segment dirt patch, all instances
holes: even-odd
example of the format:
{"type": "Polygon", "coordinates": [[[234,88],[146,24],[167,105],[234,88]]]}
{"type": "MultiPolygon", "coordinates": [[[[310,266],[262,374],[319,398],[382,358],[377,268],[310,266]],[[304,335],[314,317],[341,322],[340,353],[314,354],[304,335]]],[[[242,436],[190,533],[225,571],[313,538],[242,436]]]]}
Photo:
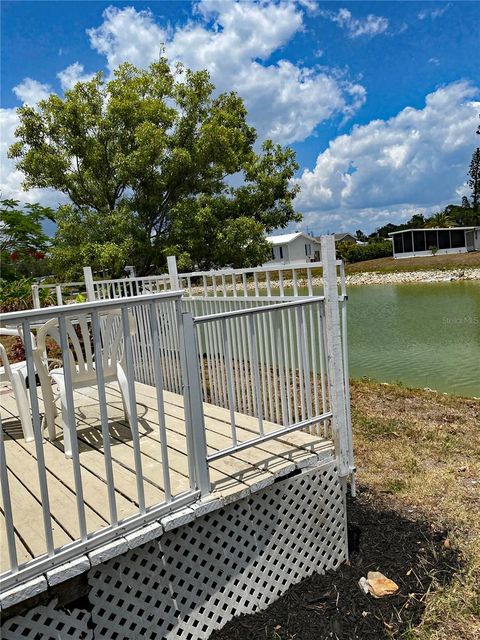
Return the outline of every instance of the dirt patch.
{"type": "Polygon", "coordinates": [[[398,509],[398,505],[393,508],[389,497],[361,488],[355,500],[349,500],[349,544],[351,548],[350,562],[344,565],[337,571],[322,576],[316,575],[291,588],[286,594],[264,611],[253,615],[236,618],[220,631],[211,636],[211,640],[325,640],[368,640],[398,638],[408,629],[420,623],[425,607],[425,598],[433,586],[447,585],[461,565],[457,551],[445,541],[447,533],[398,509]],[[358,579],[377,569],[401,586],[397,595],[377,600],[359,590],[358,579]]]}

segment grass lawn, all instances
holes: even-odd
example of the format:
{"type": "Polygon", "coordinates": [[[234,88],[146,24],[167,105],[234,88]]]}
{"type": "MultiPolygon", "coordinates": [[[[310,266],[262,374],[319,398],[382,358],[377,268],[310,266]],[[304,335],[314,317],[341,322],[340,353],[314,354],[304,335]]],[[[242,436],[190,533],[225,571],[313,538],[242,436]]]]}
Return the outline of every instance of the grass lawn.
{"type": "Polygon", "coordinates": [[[362,272],[393,272],[410,271],[444,269],[447,270],[480,267],[480,251],[461,254],[452,254],[410,258],[395,259],[392,257],[375,259],[346,265],[346,273],[350,274],[362,272]]]}
{"type": "Polygon", "coordinates": [[[322,576],[315,576],[292,588],[266,611],[236,619],[211,638],[217,640],[327,640],[372,640],[393,638],[407,640],[480,640],[480,401],[364,381],[354,381],[351,388],[355,454],[357,467],[358,497],[349,503],[349,522],[354,544],[349,561],[337,572],[322,576]],[[357,582],[369,571],[378,569],[398,583],[401,589],[397,595],[379,600],[361,594],[357,582]]]}

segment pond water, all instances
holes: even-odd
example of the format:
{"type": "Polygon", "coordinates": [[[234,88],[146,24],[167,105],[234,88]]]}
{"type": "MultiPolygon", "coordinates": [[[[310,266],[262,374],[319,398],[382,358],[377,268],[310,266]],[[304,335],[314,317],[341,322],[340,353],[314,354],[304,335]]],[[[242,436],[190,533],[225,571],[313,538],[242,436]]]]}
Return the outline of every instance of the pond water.
{"type": "Polygon", "coordinates": [[[449,283],[353,286],[348,289],[348,329],[350,372],[351,377],[367,376],[379,381],[398,382],[415,387],[428,387],[439,391],[470,396],[480,396],[480,282],[465,281],[449,283]]]}

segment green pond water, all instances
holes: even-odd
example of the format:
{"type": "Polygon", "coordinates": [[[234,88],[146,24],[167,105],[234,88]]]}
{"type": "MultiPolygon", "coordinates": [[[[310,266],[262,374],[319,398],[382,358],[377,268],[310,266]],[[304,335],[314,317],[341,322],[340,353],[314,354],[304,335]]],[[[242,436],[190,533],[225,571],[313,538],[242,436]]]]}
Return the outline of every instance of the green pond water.
{"type": "Polygon", "coordinates": [[[480,282],[447,282],[443,283],[353,286],[348,289],[348,330],[350,373],[351,377],[369,377],[379,381],[398,382],[415,387],[428,387],[439,391],[470,396],[480,396],[480,282]]]}

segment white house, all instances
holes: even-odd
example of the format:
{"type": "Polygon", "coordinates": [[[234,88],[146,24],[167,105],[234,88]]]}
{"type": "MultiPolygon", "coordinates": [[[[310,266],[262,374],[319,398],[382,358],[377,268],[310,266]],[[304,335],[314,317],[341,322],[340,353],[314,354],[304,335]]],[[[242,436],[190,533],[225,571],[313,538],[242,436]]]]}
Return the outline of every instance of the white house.
{"type": "Polygon", "coordinates": [[[480,226],[472,227],[435,228],[419,229],[411,229],[389,233],[389,235],[393,240],[394,257],[397,258],[427,256],[435,252],[439,254],[462,253],[480,250],[480,226]]]}
{"type": "Polygon", "coordinates": [[[320,242],[313,237],[303,232],[296,232],[295,233],[267,236],[266,239],[272,245],[272,255],[270,260],[265,264],[288,264],[310,262],[320,261],[321,257],[320,248],[320,242]]]}

